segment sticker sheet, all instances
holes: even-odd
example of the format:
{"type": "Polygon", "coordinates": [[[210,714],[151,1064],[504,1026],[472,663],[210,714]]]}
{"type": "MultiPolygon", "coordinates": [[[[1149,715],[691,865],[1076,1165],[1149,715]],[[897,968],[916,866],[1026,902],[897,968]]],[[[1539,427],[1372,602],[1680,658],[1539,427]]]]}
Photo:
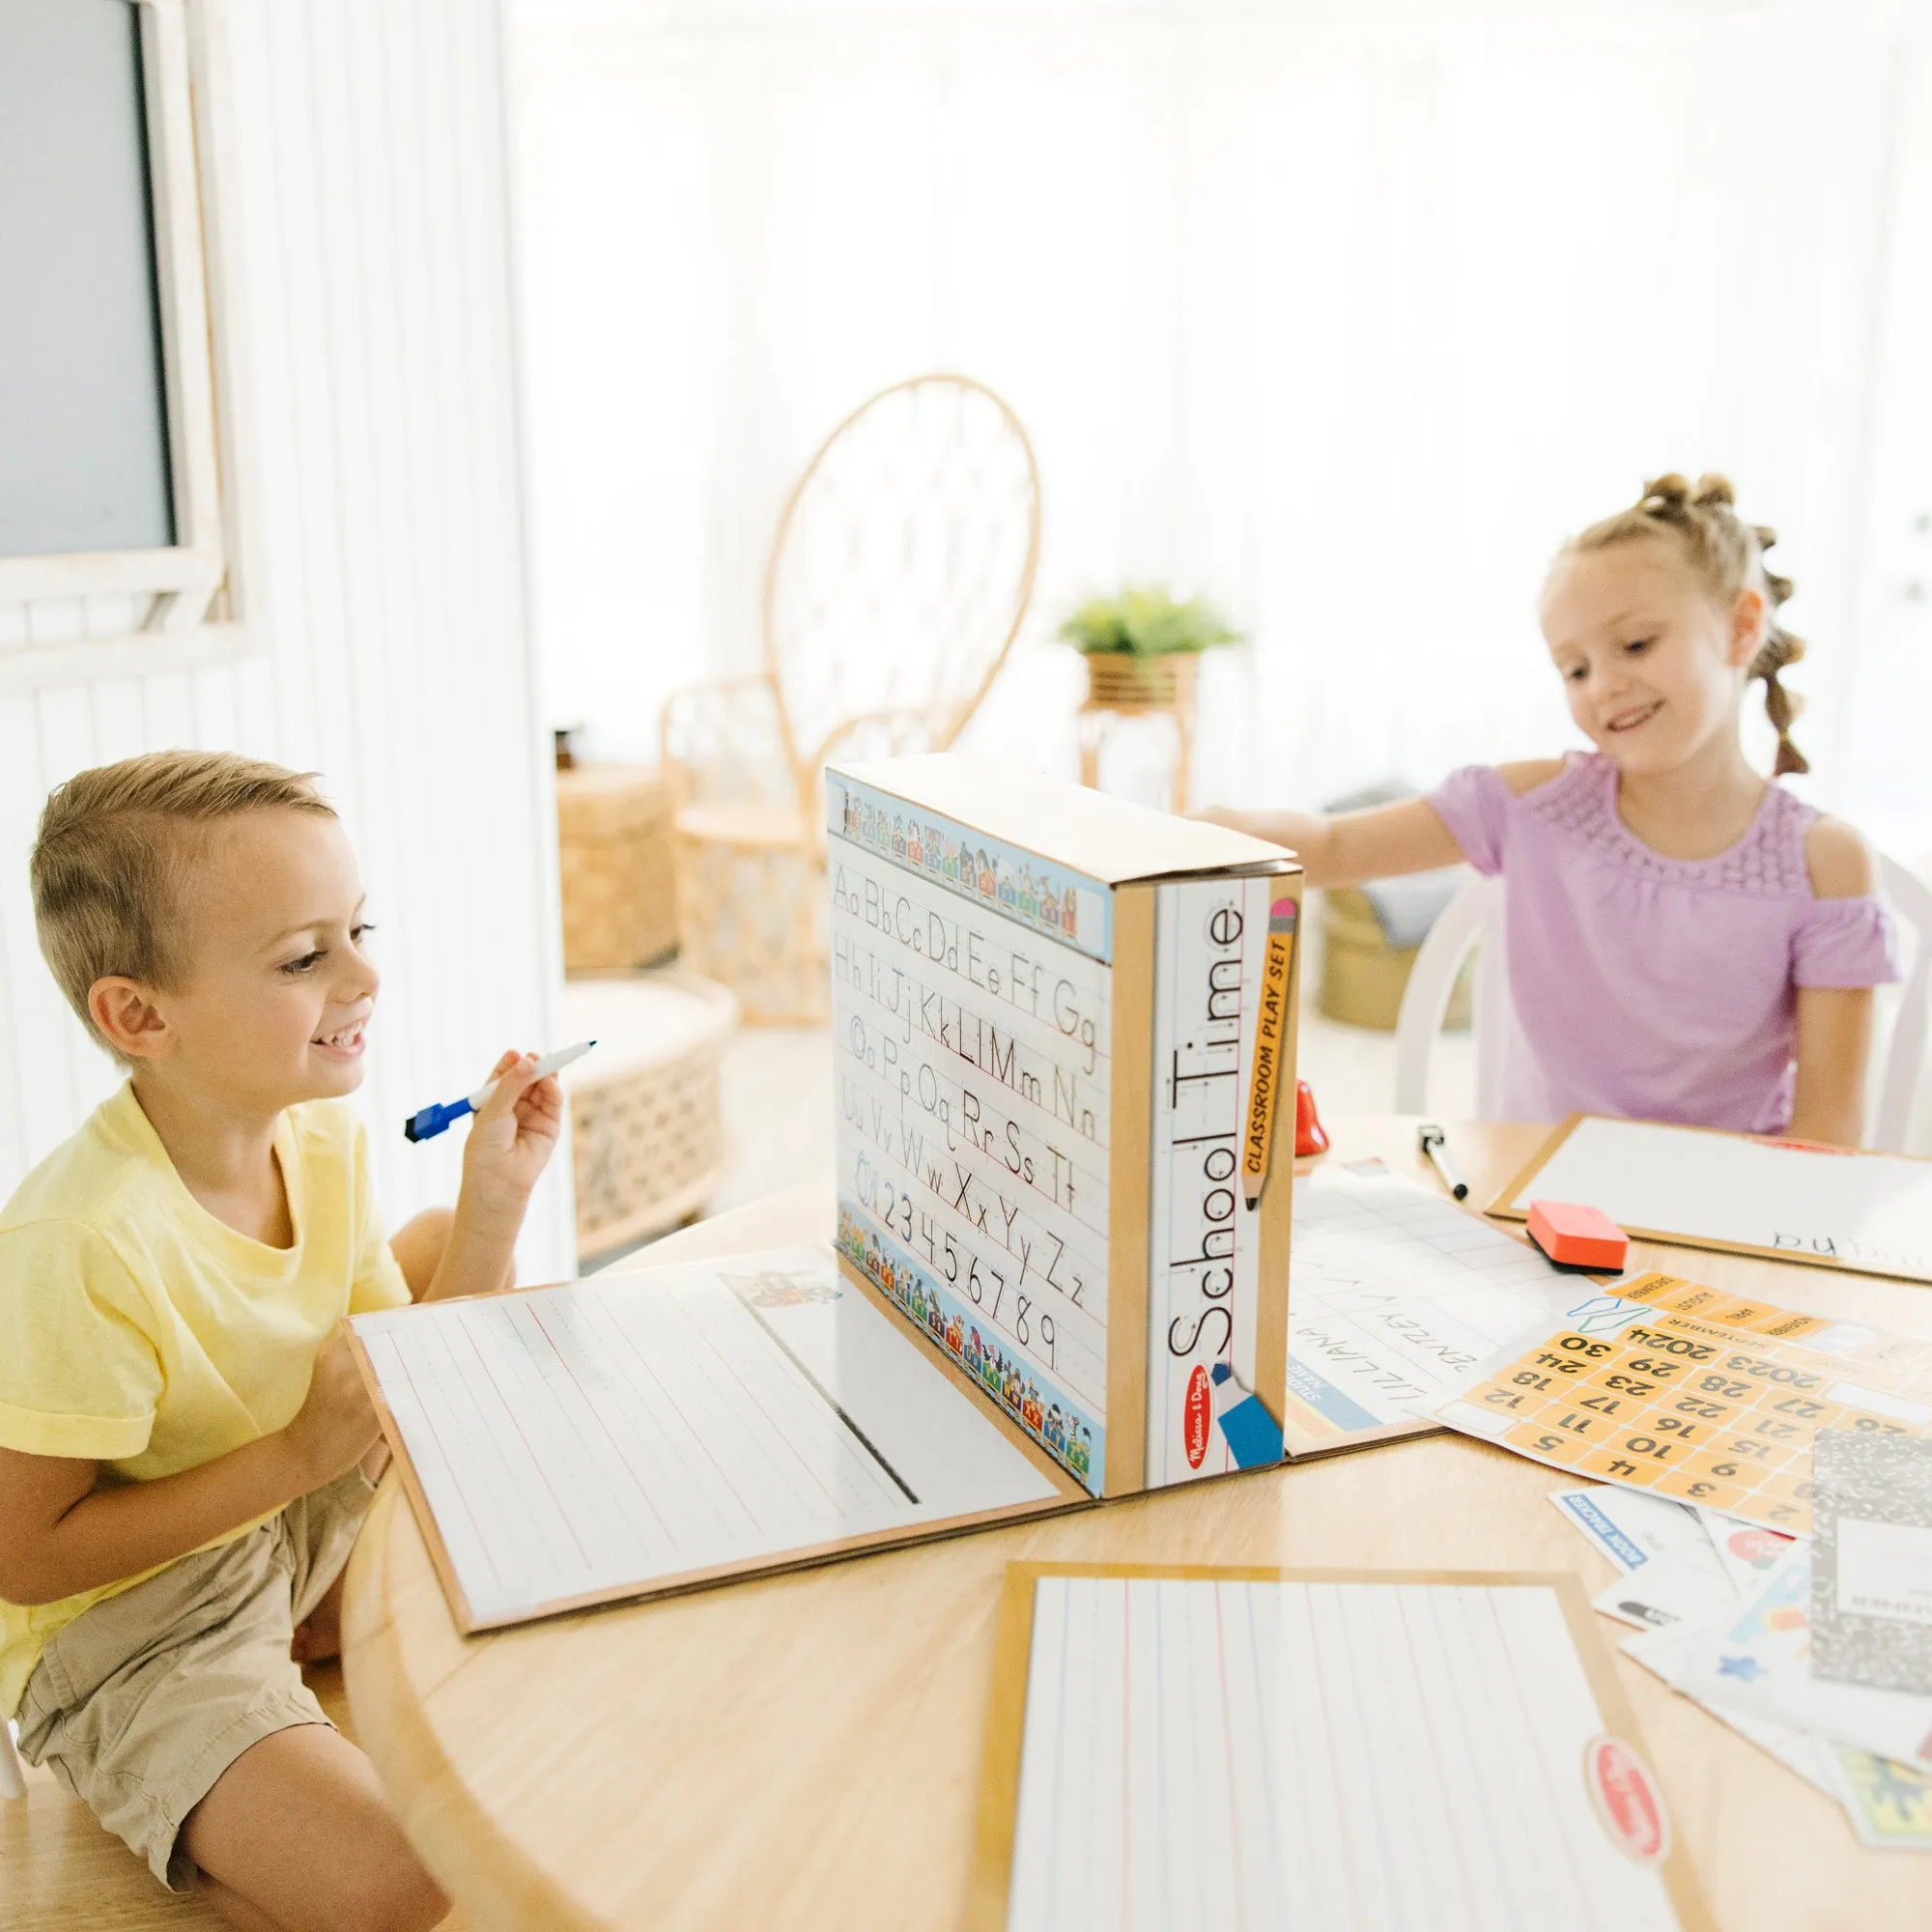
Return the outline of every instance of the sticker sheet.
{"type": "Polygon", "coordinates": [[[1811,1668],[1811,1548],[1801,1542],[1771,1575],[1756,1598],[1700,1624],[1648,1633],[1626,1640],[1624,1650],[1681,1693],[1909,1766],[1918,1773],[1932,1773],[1932,1699],[1823,1680],[1811,1668]]]}
{"type": "Polygon", "coordinates": [[[1592,1606],[1602,1613],[1640,1629],[1654,1630],[1697,1623],[1738,1603],[1738,1595],[1708,1545],[1700,1551],[1689,1551],[1657,1557],[1618,1579],[1592,1598],[1592,1606]]]}
{"type": "Polygon", "coordinates": [[[1497,1351],[1466,1390],[1434,1411],[1447,1425],[1564,1470],[1690,1503],[1789,1534],[1807,1534],[1812,1524],[1811,1445],[1821,1429],[1918,1438],[1932,1435],[1932,1344],[1737,1297],[1673,1275],[1654,1271],[1623,1284],[1521,1350],[1497,1351]]]}
{"type": "Polygon", "coordinates": [[[1607,1486],[1594,1485],[1550,1492],[1547,1500],[1603,1554],[1626,1575],[1652,1561],[1702,1548],[1708,1552],[1709,1540],[1692,1512],[1666,1499],[1607,1486]]]}
{"type": "Polygon", "coordinates": [[[1932,1775],[1868,1752],[1833,1745],[1831,1753],[1836,1792],[1861,1841],[1872,1850],[1932,1851],[1932,1775]]]}
{"type": "Polygon", "coordinates": [[[1754,1596],[1765,1578],[1790,1549],[1792,1536],[1735,1520],[1716,1511],[1701,1508],[1697,1514],[1740,1598],[1754,1596]]]}

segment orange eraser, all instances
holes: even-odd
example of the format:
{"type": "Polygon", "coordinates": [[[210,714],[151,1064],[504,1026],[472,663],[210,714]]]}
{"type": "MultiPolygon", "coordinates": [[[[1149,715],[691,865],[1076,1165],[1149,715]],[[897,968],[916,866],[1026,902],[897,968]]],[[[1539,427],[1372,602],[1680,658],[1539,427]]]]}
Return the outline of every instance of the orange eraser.
{"type": "Polygon", "coordinates": [[[1550,1260],[1560,1265],[1598,1271],[1621,1271],[1627,1260],[1629,1239],[1622,1230],[1599,1209],[1588,1206],[1539,1200],[1531,1203],[1527,1223],[1528,1236],[1550,1260]]]}

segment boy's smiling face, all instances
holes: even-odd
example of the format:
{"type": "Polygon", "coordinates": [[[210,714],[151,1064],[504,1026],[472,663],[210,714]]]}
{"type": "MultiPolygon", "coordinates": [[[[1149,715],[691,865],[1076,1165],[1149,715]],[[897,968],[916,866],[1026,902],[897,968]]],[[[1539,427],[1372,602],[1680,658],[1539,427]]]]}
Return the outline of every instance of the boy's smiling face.
{"type": "Polygon", "coordinates": [[[93,998],[112,1001],[118,1042],[136,1059],[248,1112],[270,1112],[304,1100],[348,1094],[360,1084],[366,1029],[380,981],[364,948],[363,891],[349,842],[333,817],[288,810],[263,810],[217,822],[191,848],[171,912],[176,962],[172,987],[137,989],[128,980],[97,981],[93,998]]]}

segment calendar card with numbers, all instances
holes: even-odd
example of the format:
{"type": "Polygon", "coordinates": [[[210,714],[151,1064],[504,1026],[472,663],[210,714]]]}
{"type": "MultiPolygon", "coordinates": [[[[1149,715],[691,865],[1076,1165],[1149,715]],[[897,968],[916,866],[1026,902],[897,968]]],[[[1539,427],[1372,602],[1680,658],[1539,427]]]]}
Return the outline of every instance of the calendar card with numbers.
{"type": "Polygon", "coordinates": [[[1654,1271],[1582,1302],[1529,1346],[1505,1348],[1481,1366],[1475,1382],[1435,1411],[1437,1420],[1554,1466],[1740,1518],[1791,1535],[1812,1529],[1812,1444],[1821,1429],[1920,1438],[1932,1435],[1932,1344],[1849,1322],[1796,1312],[1654,1271]]]}
{"type": "Polygon", "coordinates": [[[1293,1208],[1294,951],[1301,872],[1280,849],[1227,830],[1160,814],[1040,774],[941,755],[831,768],[826,778],[839,1254],[849,1273],[883,1293],[958,1372],[1091,1495],[1121,1495],[1240,1467],[1239,1433],[1221,1422],[1240,1403],[1277,1437],[1286,1396],[1288,1244],[1293,1208]],[[1242,1181],[1250,1146],[1266,1176],[1251,1208],[1242,1181]],[[1267,1103],[1286,1085],[1278,1130],[1267,1103]]]}

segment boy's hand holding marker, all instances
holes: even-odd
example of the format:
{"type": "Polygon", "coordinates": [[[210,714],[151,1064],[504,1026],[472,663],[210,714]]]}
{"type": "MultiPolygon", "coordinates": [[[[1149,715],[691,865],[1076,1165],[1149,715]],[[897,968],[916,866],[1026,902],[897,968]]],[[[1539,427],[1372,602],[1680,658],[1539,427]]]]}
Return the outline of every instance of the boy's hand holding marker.
{"type": "Polygon", "coordinates": [[[405,1122],[405,1137],[413,1143],[436,1137],[467,1114],[482,1114],[512,1070],[528,1061],[526,1086],[554,1074],[585,1055],[597,1042],[594,1038],[555,1051],[540,1060],[509,1051],[499,1060],[490,1079],[474,1093],[455,1102],[435,1104],[422,1108],[405,1122]]]}
{"type": "Polygon", "coordinates": [[[592,1039],[543,1057],[510,1051],[501,1056],[486,1085],[460,1101],[422,1109],[405,1123],[406,1136],[416,1141],[432,1137],[468,1113],[475,1117],[463,1154],[463,1179],[443,1262],[426,1299],[442,1293],[445,1271],[470,1278],[504,1271],[532,1189],[560,1137],[564,1102],[555,1073],[590,1050],[592,1039]]]}
{"type": "Polygon", "coordinates": [[[540,1061],[535,1055],[508,1052],[500,1058],[475,1115],[464,1152],[461,1201],[474,1195],[479,1211],[496,1208],[519,1223],[529,1195],[556,1144],[561,1131],[563,1100],[553,1064],[566,1057],[559,1054],[540,1061]]]}

